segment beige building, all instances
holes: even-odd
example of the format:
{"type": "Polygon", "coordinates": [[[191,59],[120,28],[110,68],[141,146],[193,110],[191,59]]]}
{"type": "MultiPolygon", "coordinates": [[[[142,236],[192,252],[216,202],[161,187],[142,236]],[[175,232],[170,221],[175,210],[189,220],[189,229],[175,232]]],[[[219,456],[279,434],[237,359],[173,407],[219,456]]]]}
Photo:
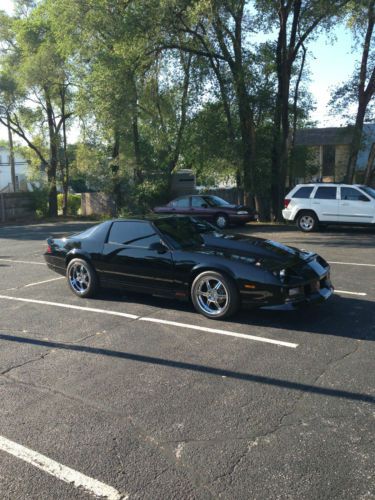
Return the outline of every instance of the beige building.
{"type": "Polygon", "coordinates": [[[343,181],[346,171],[350,150],[350,145],[352,138],[352,131],[348,128],[314,128],[310,129],[303,129],[296,132],[295,146],[305,146],[308,150],[308,162],[313,173],[308,180],[314,181],[321,180],[328,182],[338,182],[343,181]]]}
{"type": "MultiPolygon", "coordinates": [[[[298,182],[306,182],[320,180],[328,182],[343,182],[345,179],[346,171],[349,159],[350,149],[353,131],[352,127],[332,127],[330,128],[315,128],[298,130],[296,133],[295,142],[296,150],[300,149],[305,150],[303,156],[305,168],[298,169],[297,178],[298,182]]],[[[356,182],[362,182],[368,163],[372,158],[371,151],[375,146],[375,123],[366,123],[363,127],[362,145],[357,157],[356,172],[356,182]]],[[[372,165],[373,171],[372,178],[375,183],[375,165],[372,165]]]]}

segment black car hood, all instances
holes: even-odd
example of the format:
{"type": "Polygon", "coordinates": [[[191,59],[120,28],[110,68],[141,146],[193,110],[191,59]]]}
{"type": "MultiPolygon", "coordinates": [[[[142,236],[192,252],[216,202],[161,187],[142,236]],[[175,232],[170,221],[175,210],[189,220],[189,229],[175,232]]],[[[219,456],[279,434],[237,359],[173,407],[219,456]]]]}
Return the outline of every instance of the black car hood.
{"type": "Polygon", "coordinates": [[[305,263],[311,259],[315,254],[306,252],[293,247],[286,246],[280,243],[274,241],[261,238],[239,235],[231,235],[215,233],[206,233],[202,235],[204,242],[204,252],[220,253],[224,253],[224,256],[229,258],[233,255],[240,255],[253,258],[256,261],[262,263],[268,267],[275,269],[282,267],[295,265],[299,263],[305,263]]]}

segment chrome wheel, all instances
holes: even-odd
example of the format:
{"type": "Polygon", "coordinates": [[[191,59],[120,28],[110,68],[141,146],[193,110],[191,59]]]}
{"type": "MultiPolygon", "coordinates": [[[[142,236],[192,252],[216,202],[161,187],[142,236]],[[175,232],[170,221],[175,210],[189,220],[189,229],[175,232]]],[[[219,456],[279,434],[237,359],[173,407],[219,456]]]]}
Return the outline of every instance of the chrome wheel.
{"type": "Polygon", "coordinates": [[[218,217],[217,215],[215,222],[217,226],[221,229],[224,229],[227,225],[227,218],[223,215],[219,215],[218,217]]]}
{"type": "Polygon", "coordinates": [[[308,214],[307,214],[300,217],[299,224],[300,228],[305,231],[311,231],[315,226],[315,220],[313,216],[308,214]]]}
{"type": "Polygon", "coordinates": [[[211,316],[215,316],[220,315],[224,312],[228,305],[229,296],[228,291],[223,282],[217,278],[212,276],[204,276],[197,284],[195,291],[196,299],[199,306],[205,313],[211,316]]]}
{"type": "Polygon", "coordinates": [[[85,294],[89,288],[90,284],[90,272],[84,264],[77,262],[72,265],[69,269],[69,282],[72,288],[76,293],[81,294],[85,294]]]}

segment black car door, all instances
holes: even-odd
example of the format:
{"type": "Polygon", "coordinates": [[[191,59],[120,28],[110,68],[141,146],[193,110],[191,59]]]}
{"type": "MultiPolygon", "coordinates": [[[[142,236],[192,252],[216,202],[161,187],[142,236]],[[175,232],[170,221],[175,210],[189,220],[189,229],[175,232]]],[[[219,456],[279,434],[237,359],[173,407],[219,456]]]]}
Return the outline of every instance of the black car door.
{"type": "Polygon", "coordinates": [[[105,281],[113,286],[117,286],[147,292],[174,292],[174,268],[171,250],[165,248],[165,252],[160,253],[160,249],[154,249],[156,243],[160,243],[160,237],[151,223],[147,221],[116,221],[112,224],[107,240],[103,248],[103,256],[101,274],[105,281]]]}

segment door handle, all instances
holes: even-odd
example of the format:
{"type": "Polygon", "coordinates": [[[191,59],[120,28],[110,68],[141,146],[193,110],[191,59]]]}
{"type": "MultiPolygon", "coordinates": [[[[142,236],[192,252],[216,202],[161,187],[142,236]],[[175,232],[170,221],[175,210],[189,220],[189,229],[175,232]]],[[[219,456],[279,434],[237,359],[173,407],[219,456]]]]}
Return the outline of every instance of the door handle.
{"type": "Polygon", "coordinates": [[[321,202],[312,202],[312,204],[317,205],[321,204],[319,203],[321,202]]]}

